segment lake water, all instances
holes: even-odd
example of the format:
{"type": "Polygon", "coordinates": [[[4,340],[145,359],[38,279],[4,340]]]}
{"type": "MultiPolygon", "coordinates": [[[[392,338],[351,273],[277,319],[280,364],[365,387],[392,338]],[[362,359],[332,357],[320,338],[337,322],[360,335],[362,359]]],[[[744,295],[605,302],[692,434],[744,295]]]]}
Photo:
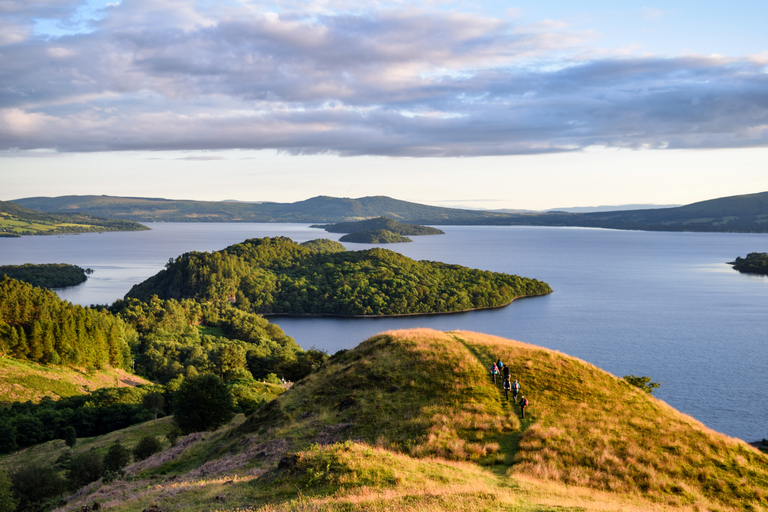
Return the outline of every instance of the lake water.
{"type": "MultiPolygon", "coordinates": [[[[585,360],[616,375],[646,375],[664,384],[653,394],[717,431],[752,442],[768,436],[768,344],[768,278],[740,274],[725,263],[750,252],[768,251],[768,234],[669,233],[573,228],[512,227],[448,227],[442,236],[414,237],[414,243],[385,246],[412,258],[447,262],[541,279],[553,286],[553,295],[520,300],[502,309],[439,316],[373,319],[272,318],[304,348],[316,347],[330,352],[353,347],[371,335],[390,329],[426,327],[442,330],[472,330],[541,345],[585,360]]],[[[123,296],[131,286],[160,271],[168,260],[190,250],[213,251],[252,237],[287,236],[298,242],[316,238],[338,239],[340,235],[309,228],[306,224],[221,224],[163,223],[149,225],[153,231],[0,239],[0,264],[47,263],[70,263],[94,269],[94,273],[84,285],[57,291],[62,298],[81,305],[108,304],[123,296]]],[[[372,247],[366,244],[344,244],[354,250],[372,247]]]]}

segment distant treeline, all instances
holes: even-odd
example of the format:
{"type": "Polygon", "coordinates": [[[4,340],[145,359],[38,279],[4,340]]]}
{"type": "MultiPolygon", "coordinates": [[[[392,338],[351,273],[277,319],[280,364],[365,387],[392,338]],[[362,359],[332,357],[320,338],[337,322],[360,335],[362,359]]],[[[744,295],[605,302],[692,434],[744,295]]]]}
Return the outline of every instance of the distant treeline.
{"type": "Polygon", "coordinates": [[[416,261],[384,249],[320,254],[283,237],[248,240],[214,253],[189,252],[169,263],[166,269],[130,290],[127,296],[147,302],[154,295],[167,299],[193,298],[199,301],[231,302],[244,311],[267,314],[369,315],[420,314],[457,311],[502,306],[521,296],[543,295],[552,292],[548,284],[537,280],[436,262],[416,261]]]}
{"type": "Polygon", "coordinates": [[[10,278],[19,280],[37,286],[47,288],[60,288],[78,285],[86,281],[88,276],[93,271],[90,269],[84,269],[78,266],[69,264],[26,264],[22,265],[8,265],[0,266],[0,276],[6,275],[10,278]]]}
{"type": "Polygon", "coordinates": [[[735,269],[743,273],[750,273],[768,275],[768,253],[760,253],[754,252],[748,254],[745,258],[737,257],[735,261],[729,262],[733,267],[735,269]]]}

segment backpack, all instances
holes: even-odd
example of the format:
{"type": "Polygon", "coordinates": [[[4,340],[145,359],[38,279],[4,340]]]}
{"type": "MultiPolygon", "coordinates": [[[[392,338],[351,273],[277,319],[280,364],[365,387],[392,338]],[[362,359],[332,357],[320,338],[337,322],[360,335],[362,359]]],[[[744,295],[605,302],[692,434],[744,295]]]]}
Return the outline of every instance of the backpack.
{"type": "Polygon", "coordinates": [[[525,398],[521,401],[521,406],[528,406],[528,400],[529,399],[525,398]]]}
{"type": "Polygon", "coordinates": [[[515,382],[512,386],[515,391],[518,391],[520,388],[520,386],[518,382],[515,382]]]}

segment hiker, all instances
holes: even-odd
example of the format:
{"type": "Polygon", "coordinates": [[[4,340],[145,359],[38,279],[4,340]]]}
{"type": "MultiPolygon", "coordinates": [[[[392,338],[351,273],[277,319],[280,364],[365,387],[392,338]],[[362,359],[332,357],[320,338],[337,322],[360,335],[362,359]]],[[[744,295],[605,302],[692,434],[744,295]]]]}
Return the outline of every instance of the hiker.
{"type": "Polygon", "coordinates": [[[509,366],[505,365],[502,372],[503,374],[503,378],[510,380],[510,371],[509,366]]]}
{"type": "Polygon", "coordinates": [[[520,385],[517,380],[515,380],[511,387],[512,391],[513,399],[516,403],[517,401],[517,396],[520,390],[520,385]]]}
{"type": "Polygon", "coordinates": [[[529,402],[527,398],[525,396],[521,396],[520,406],[521,408],[521,416],[524,420],[525,416],[525,409],[527,405],[528,407],[529,402]]]}
{"type": "Polygon", "coordinates": [[[498,367],[497,367],[496,363],[492,363],[491,368],[492,379],[494,384],[496,383],[496,378],[499,373],[498,367]]]}
{"type": "Polygon", "coordinates": [[[511,386],[508,378],[504,378],[503,382],[503,386],[505,394],[505,397],[508,401],[509,396],[508,395],[509,391],[511,388],[511,386]]]}
{"type": "Polygon", "coordinates": [[[504,363],[502,362],[500,358],[498,358],[496,364],[500,372],[502,372],[505,367],[504,363]]]}

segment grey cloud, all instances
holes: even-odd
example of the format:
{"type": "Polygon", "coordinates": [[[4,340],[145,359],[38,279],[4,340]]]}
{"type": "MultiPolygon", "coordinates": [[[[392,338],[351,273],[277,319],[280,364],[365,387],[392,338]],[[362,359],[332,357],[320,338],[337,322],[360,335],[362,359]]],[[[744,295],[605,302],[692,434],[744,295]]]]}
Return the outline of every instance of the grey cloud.
{"type": "Polygon", "coordinates": [[[52,148],[59,151],[276,149],[293,153],[335,153],[346,155],[467,156],[576,151],[589,146],[677,148],[765,146],[768,138],[768,76],[762,66],[746,59],[701,58],[599,58],[576,60],[582,34],[536,32],[501,21],[466,14],[395,10],[339,15],[259,15],[242,11],[221,13],[197,12],[178,0],[127,0],[112,9],[95,32],[45,41],[29,39],[0,49],[0,149],[52,148]]]}

